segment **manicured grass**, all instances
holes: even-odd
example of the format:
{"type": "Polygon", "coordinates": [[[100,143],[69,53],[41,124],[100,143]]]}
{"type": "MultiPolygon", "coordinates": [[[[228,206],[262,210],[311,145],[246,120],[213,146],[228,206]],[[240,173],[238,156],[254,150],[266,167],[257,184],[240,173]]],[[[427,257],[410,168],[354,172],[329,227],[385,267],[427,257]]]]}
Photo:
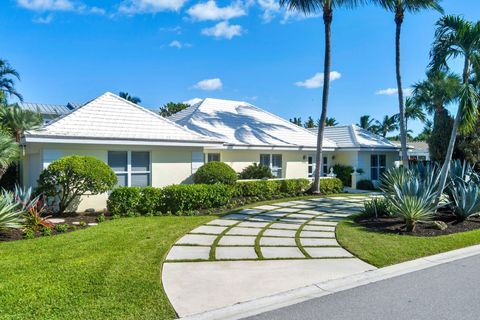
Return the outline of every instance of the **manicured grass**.
{"type": "Polygon", "coordinates": [[[0,243],[0,319],[173,319],[176,315],[163,290],[161,280],[161,269],[164,258],[171,245],[181,236],[198,225],[216,218],[215,216],[191,217],[175,217],[149,217],[127,218],[105,222],[97,226],[57,236],[12,242],[0,243]]]}
{"type": "Polygon", "coordinates": [[[382,267],[406,261],[465,247],[473,245],[480,244],[480,230],[471,231],[443,236],[433,237],[418,237],[375,232],[369,230],[356,224],[350,220],[345,220],[338,224],[336,232],[337,239],[342,246],[361,259],[377,267],[382,267]]]}

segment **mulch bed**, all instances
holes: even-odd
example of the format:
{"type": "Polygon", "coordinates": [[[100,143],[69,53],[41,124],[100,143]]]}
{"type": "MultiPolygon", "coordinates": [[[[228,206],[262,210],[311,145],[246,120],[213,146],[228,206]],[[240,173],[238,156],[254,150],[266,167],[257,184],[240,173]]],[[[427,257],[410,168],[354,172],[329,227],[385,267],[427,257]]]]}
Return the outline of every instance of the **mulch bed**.
{"type": "Polygon", "coordinates": [[[448,227],[444,230],[438,230],[431,226],[424,224],[418,224],[413,232],[406,232],[404,221],[400,218],[379,218],[378,220],[366,219],[359,219],[355,221],[360,225],[375,232],[381,232],[405,235],[428,237],[431,237],[445,235],[480,229],[480,218],[472,218],[462,222],[458,222],[453,214],[447,211],[442,211],[433,219],[436,221],[442,221],[446,223],[448,227]]]}
{"type": "MultiPolygon", "coordinates": [[[[71,227],[67,231],[63,232],[57,232],[54,227],[52,230],[52,235],[60,234],[74,231],[91,227],[87,225],[83,226],[78,225],[74,225],[73,222],[77,222],[84,221],[86,224],[91,223],[97,223],[96,218],[102,213],[71,213],[73,214],[51,215],[47,215],[51,218],[60,218],[66,221],[58,224],[67,224],[71,227]]],[[[12,230],[0,230],[0,242],[14,241],[24,239],[24,232],[21,230],[12,230]]],[[[42,232],[37,232],[36,237],[42,236],[42,232]]],[[[109,216],[105,216],[105,221],[112,218],[109,216]]]]}

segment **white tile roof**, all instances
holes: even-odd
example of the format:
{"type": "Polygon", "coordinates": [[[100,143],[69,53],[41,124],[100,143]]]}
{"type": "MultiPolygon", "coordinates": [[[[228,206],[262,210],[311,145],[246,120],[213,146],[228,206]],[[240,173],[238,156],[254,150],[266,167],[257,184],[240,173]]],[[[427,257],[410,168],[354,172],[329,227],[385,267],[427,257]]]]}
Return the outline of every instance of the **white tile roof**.
{"type": "Polygon", "coordinates": [[[209,138],[188,130],[164,118],[149,110],[132,103],[108,92],[37,130],[26,132],[25,137],[27,142],[33,138],[43,137],[47,138],[80,139],[118,140],[184,142],[201,143],[222,143],[209,138]]]}
{"type": "MultiPolygon", "coordinates": [[[[169,119],[195,132],[214,138],[225,141],[228,145],[244,147],[274,147],[297,148],[316,148],[316,136],[307,130],[264,110],[242,101],[223,100],[208,98],[176,114],[172,115],[169,119]]],[[[324,141],[324,148],[335,148],[336,146],[334,142],[327,138],[324,141]]]]}
{"type": "MultiPolygon", "coordinates": [[[[397,145],[387,139],[355,125],[342,125],[340,126],[333,126],[325,127],[325,131],[324,133],[326,137],[334,141],[337,145],[339,149],[351,148],[358,149],[356,148],[367,149],[389,149],[398,150],[399,148],[397,145]]],[[[309,130],[314,133],[318,132],[316,127],[309,130]]]]}

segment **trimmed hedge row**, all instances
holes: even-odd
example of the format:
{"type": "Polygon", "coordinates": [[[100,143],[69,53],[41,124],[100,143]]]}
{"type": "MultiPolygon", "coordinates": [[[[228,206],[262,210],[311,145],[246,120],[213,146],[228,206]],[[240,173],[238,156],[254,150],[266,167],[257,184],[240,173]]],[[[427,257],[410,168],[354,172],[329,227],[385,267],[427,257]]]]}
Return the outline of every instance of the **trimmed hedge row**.
{"type": "MultiPolygon", "coordinates": [[[[139,214],[146,215],[175,214],[173,215],[191,214],[199,211],[229,206],[233,207],[251,202],[302,195],[310,189],[310,181],[306,179],[289,179],[287,180],[273,180],[239,181],[232,186],[219,184],[209,185],[202,184],[180,185],[174,185],[161,188],[147,187],[143,188],[133,187],[120,187],[113,190],[108,199],[107,206],[110,213],[116,215],[127,216],[139,214]]],[[[322,179],[320,184],[322,194],[330,194],[342,192],[342,182],[338,179],[322,179]]]]}

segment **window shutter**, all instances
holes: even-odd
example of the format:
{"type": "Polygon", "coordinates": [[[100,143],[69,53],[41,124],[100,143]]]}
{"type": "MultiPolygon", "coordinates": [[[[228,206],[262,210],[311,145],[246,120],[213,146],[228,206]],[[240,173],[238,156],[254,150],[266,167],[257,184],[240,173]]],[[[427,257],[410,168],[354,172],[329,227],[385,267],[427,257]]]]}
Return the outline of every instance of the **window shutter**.
{"type": "Polygon", "coordinates": [[[192,174],[194,174],[204,163],[204,157],[203,152],[192,152],[192,161],[191,166],[192,174]]]}

